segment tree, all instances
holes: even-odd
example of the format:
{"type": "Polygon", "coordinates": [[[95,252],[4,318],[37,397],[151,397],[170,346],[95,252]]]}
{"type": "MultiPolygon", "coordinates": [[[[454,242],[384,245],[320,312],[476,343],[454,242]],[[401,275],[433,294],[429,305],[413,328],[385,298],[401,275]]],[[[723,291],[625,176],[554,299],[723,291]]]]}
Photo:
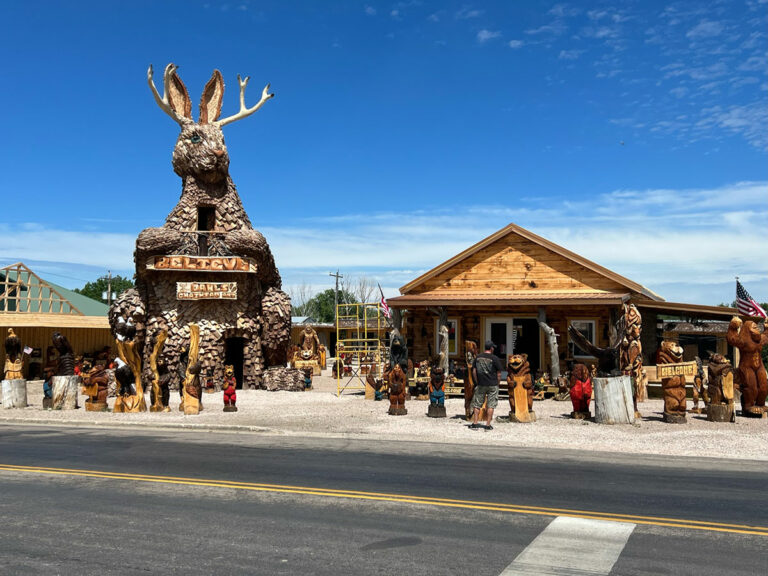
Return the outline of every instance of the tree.
{"type": "MultiPolygon", "coordinates": [[[[107,303],[107,299],[101,297],[107,292],[108,285],[108,281],[107,277],[101,277],[95,281],[86,283],[83,287],[74,289],[75,292],[104,303],[107,303]]],[[[111,291],[119,295],[123,291],[128,289],[134,287],[133,280],[118,275],[111,278],[111,291]]]]}
{"type": "MultiPolygon", "coordinates": [[[[294,314],[301,310],[301,315],[309,316],[320,322],[334,322],[335,318],[335,311],[334,307],[335,301],[335,291],[332,287],[326,290],[317,294],[308,300],[304,305],[293,309],[294,314]]],[[[339,289],[339,303],[354,301],[354,296],[346,290],[339,289]]]]}

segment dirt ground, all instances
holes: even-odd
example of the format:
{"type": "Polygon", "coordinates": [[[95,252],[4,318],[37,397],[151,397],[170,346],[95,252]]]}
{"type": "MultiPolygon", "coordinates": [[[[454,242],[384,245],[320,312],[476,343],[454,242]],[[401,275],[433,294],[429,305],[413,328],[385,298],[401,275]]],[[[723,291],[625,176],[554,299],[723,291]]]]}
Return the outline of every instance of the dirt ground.
{"type": "Polygon", "coordinates": [[[515,447],[562,448],[627,453],[728,458],[740,460],[768,460],[768,419],[749,419],[738,416],[735,423],[711,423],[703,415],[689,414],[687,424],[677,425],[664,423],[661,417],[663,401],[652,398],[639,405],[642,419],[633,425],[605,425],[570,419],[571,403],[548,399],[534,404],[537,421],[530,424],[510,423],[507,418],[510,409],[506,399],[500,399],[491,431],[470,430],[464,418],[464,402],[462,398],[449,398],[446,402],[447,418],[435,419],[426,417],[428,401],[409,400],[406,404],[409,414],[402,416],[387,415],[388,401],[365,401],[362,390],[347,389],[337,397],[337,382],[327,373],[314,379],[314,390],[305,392],[237,391],[237,413],[223,413],[222,393],[204,394],[204,411],[196,416],[186,416],[178,410],[179,392],[171,392],[171,413],[120,414],[88,412],[83,409],[85,397],[80,397],[80,408],[76,410],[52,411],[42,409],[42,383],[28,382],[28,407],[24,409],[0,409],[0,423],[59,424],[102,427],[108,426],[230,431],[234,433],[254,433],[301,436],[326,436],[369,439],[373,442],[408,440],[417,440],[426,442],[495,445],[515,447]]]}

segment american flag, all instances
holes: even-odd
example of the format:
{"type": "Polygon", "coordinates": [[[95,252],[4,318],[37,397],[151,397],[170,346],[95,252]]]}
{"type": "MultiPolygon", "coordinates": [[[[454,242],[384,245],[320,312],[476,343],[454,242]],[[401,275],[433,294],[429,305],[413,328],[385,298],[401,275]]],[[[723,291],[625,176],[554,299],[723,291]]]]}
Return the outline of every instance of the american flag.
{"type": "Polygon", "coordinates": [[[766,318],[768,315],[764,309],[751,297],[738,280],[736,281],[736,306],[740,314],[746,316],[766,318]]]}
{"type": "Polygon", "coordinates": [[[383,314],[388,318],[392,317],[391,316],[391,312],[389,307],[383,295],[380,302],[383,314]]]}
{"type": "Polygon", "coordinates": [[[382,290],[380,284],[377,284],[380,291],[381,296],[380,305],[383,313],[386,318],[391,318],[391,312],[389,307],[386,301],[382,290]]]}

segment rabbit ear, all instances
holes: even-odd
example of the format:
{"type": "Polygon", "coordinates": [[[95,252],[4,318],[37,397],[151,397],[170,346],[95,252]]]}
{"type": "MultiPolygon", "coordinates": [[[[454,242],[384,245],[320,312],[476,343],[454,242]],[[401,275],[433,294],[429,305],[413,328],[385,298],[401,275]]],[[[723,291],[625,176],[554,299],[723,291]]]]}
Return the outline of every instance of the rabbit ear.
{"type": "Polygon", "coordinates": [[[222,76],[219,70],[214,70],[211,78],[204,88],[200,104],[200,109],[199,124],[205,124],[215,122],[220,116],[223,98],[224,84],[222,76]]]}
{"type": "Polygon", "coordinates": [[[168,96],[170,105],[176,114],[182,117],[192,119],[191,110],[191,101],[187,90],[184,84],[176,72],[174,71],[170,78],[169,87],[169,92],[168,96]]]}

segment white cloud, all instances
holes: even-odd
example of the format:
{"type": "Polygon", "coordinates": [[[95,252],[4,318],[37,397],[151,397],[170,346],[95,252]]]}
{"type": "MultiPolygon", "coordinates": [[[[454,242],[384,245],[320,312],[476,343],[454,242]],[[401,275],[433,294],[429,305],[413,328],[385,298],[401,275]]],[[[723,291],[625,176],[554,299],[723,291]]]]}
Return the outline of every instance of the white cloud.
{"type": "Polygon", "coordinates": [[[366,15],[371,16],[373,16],[377,14],[377,9],[369,5],[366,5],[364,9],[366,15]]]}
{"type": "Polygon", "coordinates": [[[524,42],[520,40],[511,40],[508,42],[508,46],[513,49],[517,49],[522,47],[524,44],[524,42]]]}
{"type": "Polygon", "coordinates": [[[561,50],[558,56],[558,59],[563,60],[574,60],[578,59],[580,55],[585,51],[581,50],[571,49],[573,50],[561,50]]]}
{"type": "Polygon", "coordinates": [[[501,36],[501,32],[497,31],[493,31],[485,29],[481,29],[477,34],[477,42],[484,43],[490,40],[497,38],[501,36]]]}
{"type": "MultiPolygon", "coordinates": [[[[329,270],[339,269],[377,278],[390,296],[393,290],[513,221],[522,226],[660,293],[669,300],[710,304],[732,300],[732,294],[721,290],[736,275],[754,283],[749,289],[757,300],[768,300],[767,284],[768,268],[761,233],[768,208],[768,182],[745,182],[709,189],[668,189],[618,190],[580,201],[557,198],[520,198],[516,206],[455,206],[444,209],[340,215],[335,217],[299,219],[290,227],[262,227],[286,284],[322,285],[329,270]],[[333,233],[343,227],[344,235],[333,233]]],[[[130,270],[136,234],[90,233],[53,229],[34,224],[0,224],[0,233],[4,238],[0,258],[6,263],[14,260],[74,263],[60,266],[60,270],[84,265],[104,270],[130,270]]]]}
{"type": "Polygon", "coordinates": [[[686,37],[692,39],[709,38],[718,36],[724,31],[724,25],[720,22],[706,20],[702,20],[695,26],[686,33],[686,37]]]}
{"type": "Polygon", "coordinates": [[[484,11],[467,7],[463,7],[454,14],[454,18],[458,20],[465,20],[470,19],[477,18],[483,15],[484,11]]]}

